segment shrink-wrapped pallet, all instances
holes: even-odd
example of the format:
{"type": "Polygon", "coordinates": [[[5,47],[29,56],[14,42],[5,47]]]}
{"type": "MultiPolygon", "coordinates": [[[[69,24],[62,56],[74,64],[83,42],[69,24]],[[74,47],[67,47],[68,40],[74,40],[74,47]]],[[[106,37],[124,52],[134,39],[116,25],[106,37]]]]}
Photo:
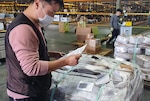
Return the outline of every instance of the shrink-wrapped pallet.
{"type": "Polygon", "coordinates": [[[136,36],[125,37],[129,39],[125,39],[130,41],[128,42],[130,43],[126,44],[121,43],[121,39],[122,37],[124,41],[123,35],[119,37],[119,42],[117,37],[115,44],[115,48],[114,57],[118,60],[126,61],[126,60],[130,61],[134,60],[135,61],[136,59],[136,63],[142,68],[140,68],[142,72],[142,76],[144,80],[150,81],[150,35],[149,31],[148,33],[136,36]],[[125,52],[126,50],[122,51],[120,51],[124,49],[121,47],[126,47],[127,49],[127,52],[125,52]]]}
{"type": "Polygon", "coordinates": [[[142,55],[137,55],[137,63],[141,68],[142,74],[142,78],[145,80],[150,81],[150,56],[142,55]]]}
{"type": "Polygon", "coordinates": [[[79,61],[78,65],[73,67],[72,70],[66,70],[63,69],[52,72],[54,82],[51,89],[54,94],[54,98],[52,101],[56,100],[57,101],[110,101],[108,100],[115,101],[140,101],[140,99],[143,89],[143,83],[141,77],[141,73],[138,66],[134,64],[127,62],[121,62],[114,59],[97,55],[91,56],[93,55],[87,55],[83,54],[79,61]],[[55,84],[58,84],[56,88],[54,90],[55,84]]]}

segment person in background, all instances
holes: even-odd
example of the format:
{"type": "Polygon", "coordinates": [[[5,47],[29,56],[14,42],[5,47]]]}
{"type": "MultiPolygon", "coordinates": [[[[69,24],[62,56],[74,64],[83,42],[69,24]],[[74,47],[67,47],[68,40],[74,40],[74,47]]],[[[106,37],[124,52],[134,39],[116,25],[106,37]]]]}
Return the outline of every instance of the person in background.
{"type": "Polygon", "coordinates": [[[81,16],[79,21],[77,23],[77,27],[85,28],[86,26],[86,18],[83,16],[81,16]]]}
{"type": "Polygon", "coordinates": [[[111,41],[117,38],[117,37],[120,33],[121,19],[120,17],[123,12],[123,10],[121,9],[117,9],[115,14],[112,16],[111,15],[110,24],[112,33],[112,37],[108,40],[107,44],[110,44],[111,41]]]}
{"type": "Polygon", "coordinates": [[[63,8],[63,0],[32,0],[32,1],[27,9],[22,13],[17,16],[13,22],[9,25],[5,38],[6,59],[7,77],[7,93],[9,97],[10,101],[49,101],[48,97],[51,95],[48,95],[48,91],[51,85],[51,71],[53,71],[62,67],[66,65],[74,66],[74,65],[78,64],[78,61],[81,56],[81,54],[74,55],[56,60],[52,61],[49,60],[47,45],[46,40],[41,30],[42,27],[45,27],[49,25],[53,20],[54,15],[62,6],[63,8]]]}

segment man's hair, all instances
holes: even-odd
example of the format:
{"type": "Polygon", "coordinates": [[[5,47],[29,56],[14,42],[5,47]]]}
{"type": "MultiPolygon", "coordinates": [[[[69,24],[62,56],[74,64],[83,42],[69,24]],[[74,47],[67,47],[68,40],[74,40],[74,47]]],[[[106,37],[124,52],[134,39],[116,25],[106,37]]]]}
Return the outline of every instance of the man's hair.
{"type": "Polygon", "coordinates": [[[117,9],[116,12],[124,13],[123,12],[123,10],[121,9],[117,9]]]}
{"type": "MultiPolygon", "coordinates": [[[[45,0],[46,2],[51,3],[53,1],[59,4],[62,9],[64,7],[64,3],[63,0],[45,0]]],[[[34,0],[31,0],[31,3],[33,3],[34,2],[34,0]]],[[[44,0],[43,0],[44,1],[44,0]]]]}

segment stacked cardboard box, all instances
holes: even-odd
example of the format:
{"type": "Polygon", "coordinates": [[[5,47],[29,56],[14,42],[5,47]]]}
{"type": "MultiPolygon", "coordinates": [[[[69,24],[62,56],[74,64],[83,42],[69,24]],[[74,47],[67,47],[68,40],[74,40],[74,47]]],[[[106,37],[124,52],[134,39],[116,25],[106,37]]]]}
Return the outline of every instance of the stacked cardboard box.
{"type": "Polygon", "coordinates": [[[100,40],[101,39],[87,39],[86,42],[87,46],[86,49],[86,53],[96,54],[100,52],[100,50],[101,44],[99,43],[101,43],[100,40]]]}
{"type": "Polygon", "coordinates": [[[76,32],[77,40],[78,42],[87,44],[86,51],[85,49],[86,53],[95,54],[99,53],[100,51],[101,44],[100,39],[94,39],[94,34],[90,32],[92,32],[92,28],[90,27],[80,28],[82,27],[77,27],[76,32]]]}
{"type": "Polygon", "coordinates": [[[88,37],[92,36],[91,32],[91,28],[89,27],[84,28],[78,27],[77,27],[76,31],[77,41],[80,42],[85,42],[85,41],[88,37]]]}

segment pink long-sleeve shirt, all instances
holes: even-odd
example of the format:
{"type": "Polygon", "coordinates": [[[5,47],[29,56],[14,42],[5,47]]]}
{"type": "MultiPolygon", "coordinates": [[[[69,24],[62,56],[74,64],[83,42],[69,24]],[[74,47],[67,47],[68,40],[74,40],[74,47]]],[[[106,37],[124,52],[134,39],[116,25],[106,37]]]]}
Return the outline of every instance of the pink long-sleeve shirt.
{"type": "MultiPolygon", "coordinates": [[[[24,24],[21,24],[16,27],[10,32],[9,39],[10,44],[13,50],[14,51],[17,58],[24,73],[29,76],[33,76],[44,75],[48,73],[48,61],[39,60],[39,51],[38,53],[39,45],[39,41],[37,36],[33,29],[28,25],[24,24]]],[[[21,95],[13,92],[7,89],[7,92],[8,96],[13,97],[11,98],[18,99],[27,98],[28,96],[21,95]]],[[[41,34],[44,41],[44,37],[42,33],[41,34]]],[[[46,45],[46,42],[45,43],[46,45]]]]}

